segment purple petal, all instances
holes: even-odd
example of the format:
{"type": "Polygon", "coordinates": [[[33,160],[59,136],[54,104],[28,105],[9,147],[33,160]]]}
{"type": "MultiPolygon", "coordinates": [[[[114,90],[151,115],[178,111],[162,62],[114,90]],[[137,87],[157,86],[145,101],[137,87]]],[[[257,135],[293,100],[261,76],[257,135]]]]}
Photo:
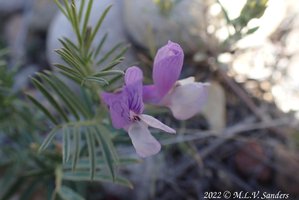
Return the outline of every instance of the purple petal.
{"type": "Polygon", "coordinates": [[[207,96],[208,84],[204,83],[193,82],[195,83],[191,83],[184,85],[177,86],[173,91],[167,98],[168,102],[166,106],[168,106],[171,110],[175,118],[179,119],[180,120],[185,120],[191,118],[201,110],[207,99],[207,96]]]}
{"type": "Polygon", "coordinates": [[[129,68],[128,68],[125,74],[125,80],[126,84],[123,89],[123,92],[126,93],[126,94],[128,98],[128,102],[129,110],[133,111],[134,113],[139,114],[143,112],[144,108],[143,100],[142,95],[142,81],[143,75],[141,70],[137,67],[131,67],[129,68]]]}
{"type": "Polygon", "coordinates": [[[146,103],[158,104],[162,98],[164,96],[161,96],[158,92],[158,90],[155,85],[145,85],[147,86],[143,86],[143,101],[146,103]]]}
{"type": "Polygon", "coordinates": [[[183,50],[182,49],[178,43],[175,43],[171,41],[168,41],[168,43],[159,49],[158,50],[158,51],[155,57],[154,63],[167,57],[173,56],[173,55],[181,53],[183,54],[183,50]]]}
{"type": "Polygon", "coordinates": [[[173,129],[164,124],[155,118],[149,115],[144,114],[140,114],[142,115],[139,115],[140,119],[144,122],[149,126],[156,128],[157,128],[166,132],[171,133],[175,133],[177,132],[173,129]]]}
{"type": "Polygon", "coordinates": [[[173,86],[179,77],[182,69],[184,57],[184,54],[182,48],[176,43],[169,41],[168,44],[159,49],[157,53],[154,61],[153,74],[153,79],[154,83],[157,87],[159,94],[162,96],[166,95],[173,86]]]}
{"type": "Polygon", "coordinates": [[[130,114],[129,109],[128,98],[124,92],[112,93],[101,92],[101,96],[103,100],[107,105],[109,109],[112,121],[113,126],[116,128],[123,128],[129,124],[131,123],[130,120],[130,114]]]}
{"type": "Polygon", "coordinates": [[[128,102],[129,110],[133,111],[135,114],[139,114],[143,112],[144,108],[144,105],[142,95],[142,85],[137,83],[136,84],[132,84],[125,86],[124,87],[124,91],[128,97],[128,102]]]}
{"type": "Polygon", "coordinates": [[[140,122],[134,122],[128,129],[128,133],[132,141],[134,147],[137,153],[140,157],[146,157],[151,156],[158,153],[160,151],[161,147],[160,143],[153,137],[149,131],[147,126],[144,123],[140,122]]]}
{"type": "Polygon", "coordinates": [[[142,82],[143,78],[143,74],[141,70],[139,70],[141,69],[135,66],[132,67],[128,68],[125,73],[125,81],[126,85],[127,85],[137,82],[142,82]]]}

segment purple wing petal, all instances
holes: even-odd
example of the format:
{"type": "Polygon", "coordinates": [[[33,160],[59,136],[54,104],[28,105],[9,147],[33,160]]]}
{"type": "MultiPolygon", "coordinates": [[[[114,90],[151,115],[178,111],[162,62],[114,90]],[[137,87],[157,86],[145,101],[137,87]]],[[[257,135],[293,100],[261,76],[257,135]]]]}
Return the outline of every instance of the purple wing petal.
{"type": "Polygon", "coordinates": [[[137,153],[140,157],[146,157],[151,156],[158,153],[160,151],[161,147],[160,143],[153,137],[149,131],[147,126],[144,123],[140,122],[135,122],[129,127],[128,132],[129,135],[132,141],[134,147],[137,153]]]}
{"type": "Polygon", "coordinates": [[[182,48],[176,43],[169,41],[168,44],[159,49],[157,53],[154,61],[153,74],[153,79],[154,83],[157,87],[159,93],[163,96],[167,94],[168,92],[173,86],[179,77],[182,69],[184,57],[184,54],[182,48]]]}
{"type": "Polygon", "coordinates": [[[108,93],[104,92],[100,94],[103,100],[107,105],[109,109],[112,121],[113,126],[116,128],[123,128],[129,124],[131,123],[130,120],[130,115],[128,102],[128,98],[124,92],[112,93],[108,93]]]}

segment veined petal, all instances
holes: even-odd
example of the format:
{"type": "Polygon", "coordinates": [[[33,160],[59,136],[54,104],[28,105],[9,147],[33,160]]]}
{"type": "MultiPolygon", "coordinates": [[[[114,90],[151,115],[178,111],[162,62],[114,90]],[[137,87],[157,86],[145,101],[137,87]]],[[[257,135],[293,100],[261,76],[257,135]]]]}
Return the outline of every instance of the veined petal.
{"type": "Polygon", "coordinates": [[[164,124],[155,118],[149,115],[143,114],[139,115],[140,118],[143,122],[152,127],[157,128],[169,133],[176,133],[176,131],[168,126],[164,124]]]}
{"type": "Polygon", "coordinates": [[[154,62],[154,66],[156,62],[160,62],[158,61],[165,59],[163,58],[174,56],[178,54],[183,53],[182,49],[179,44],[176,43],[169,40],[168,43],[159,49],[158,50],[155,56],[154,62]]]}
{"type": "Polygon", "coordinates": [[[137,153],[140,157],[146,157],[151,156],[158,153],[160,151],[161,147],[160,143],[152,136],[148,129],[147,125],[146,125],[142,122],[136,122],[132,124],[131,124],[129,128],[128,129],[128,133],[132,141],[134,147],[137,153]]]}
{"type": "Polygon", "coordinates": [[[208,85],[209,84],[205,83],[193,82],[195,83],[191,83],[184,85],[180,85],[175,88],[169,95],[167,98],[167,105],[171,110],[175,118],[179,119],[180,120],[185,120],[192,117],[199,112],[202,108],[207,99],[207,89],[208,85]]]}
{"type": "Polygon", "coordinates": [[[141,70],[137,67],[131,67],[127,69],[125,75],[125,82],[126,84],[123,89],[124,93],[128,96],[128,101],[129,109],[133,111],[134,113],[139,114],[143,112],[144,108],[143,100],[142,95],[142,83],[143,75],[141,70]]]}
{"type": "Polygon", "coordinates": [[[126,126],[130,123],[130,120],[128,100],[127,96],[122,92],[114,93],[110,93],[102,92],[101,95],[102,98],[105,103],[108,107],[110,112],[111,117],[113,126],[116,128],[122,128],[126,126]]]}
{"type": "Polygon", "coordinates": [[[126,70],[125,75],[125,81],[126,85],[132,84],[133,83],[140,82],[142,83],[143,78],[143,74],[139,67],[133,66],[134,67],[130,67],[126,70]]]}
{"type": "Polygon", "coordinates": [[[131,110],[135,113],[138,114],[142,113],[144,109],[144,105],[142,97],[142,85],[136,84],[130,84],[132,85],[128,85],[123,88],[124,91],[128,97],[128,100],[129,110],[131,110]]]}
{"type": "Polygon", "coordinates": [[[160,95],[162,96],[166,95],[173,86],[179,77],[182,69],[184,57],[184,54],[182,48],[176,43],[169,41],[168,44],[159,49],[155,57],[153,71],[153,78],[154,84],[155,84],[160,95]]]}

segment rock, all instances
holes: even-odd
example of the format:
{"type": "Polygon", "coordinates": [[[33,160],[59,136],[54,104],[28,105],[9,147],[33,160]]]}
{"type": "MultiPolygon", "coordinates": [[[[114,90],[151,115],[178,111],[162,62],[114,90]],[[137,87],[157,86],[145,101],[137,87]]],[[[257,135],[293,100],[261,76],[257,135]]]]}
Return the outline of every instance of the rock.
{"type": "Polygon", "coordinates": [[[0,0],[0,14],[2,15],[9,14],[15,12],[24,8],[26,1],[27,0],[0,0]]]}
{"type": "Polygon", "coordinates": [[[15,92],[20,91],[29,85],[29,83],[30,79],[28,77],[34,76],[34,74],[37,70],[38,72],[38,66],[32,65],[28,65],[30,66],[27,66],[22,69],[20,69],[14,79],[15,82],[13,87],[12,90],[13,91],[15,92]]]}
{"type": "Polygon", "coordinates": [[[24,28],[24,17],[20,14],[16,14],[9,18],[4,27],[4,35],[5,39],[10,50],[10,54],[14,59],[18,59],[24,56],[25,49],[25,45],[20,37],[22,36],[20,34],[23,32],[24,28]]]}
{"type": "Polygon", "coordinates": [[[259,181],[266,182],[270,179],[271,175],[271,169],[265,164],[268,159],[269,159],[263,147],[258,141],[253,140],[249,141],[248,141],[242,145],[240,149],[237,153],[235,157],[235,163],[236,167],[241,174],[246,177],[251,178],[253,177],[259,180],[259,181]]]}
{"type": "MultiPolygon", "coordinates": [[[[105,32],[109,34],[103,47],[99,55],[99,58],[109,51],[112,47],[121,42],[129,43],[126,37],[123,25],[121,21],[120,8],[120,1],[114,0],[103,0],[99,1],[94,1],[94,3],[91,12],[89,25],[94,27],[103,12],[109,5],[113,4],[113,5],[106,17],[98,33],[92,46],[96,46],[101,40],[105,34],[105,32]]],[[[51,24],[50,28],[48,32],[47,45],[47,56],[50,63],[64,63],[54,51],[62,46],[57,39],[64,37],[76,42],[76,38],[70,24],[65,17],[60,11],[56,16],[51,24]]],[[[118,66],[123,69],[135,62],[135,56],[130,49],[125,55],[126,60],[118,66]]]]}
{"type": "Polygon", "coordinates": [[[205,1],[192,0],[188,1],[180,1],[174,4],[172,9],[165,14],[162,14],[157,4],[152,0],[135,1],[131,0],[123,1],[124,5],[124,20],[126,29],[129,35],[136,44],[147,49],[160,47],[165,44],[169,40],[179,43],[183,48],[185,53],[190,53],[199,49],[210,48],[206,45],[215,45],[215,40],[213,37],[206,34],[207,25],[207,21],[205,9],[207,8],[207,2],[205,1]]]}
{"type": "Polygon", "coordinates": [[[0,16],[2,15],[6,15],[14,13],[18,13],[22,12],[23,16],[28,22],[29,26],[35,30],[45,30],[48,28],[51,21],[55,14],[58,9],[56,5],[53,0],[0,0],[0,16]]]}
{"type": "Polygon", "coordinates": [[[31,0],[26,2],[26,6],[22,12],[18,12],[11,15],[7,16],[4,25],[4,35],[7,45],[10,49],[12,58],[13,58],[13,62],[17,62],[21,59],[24,59],[25,54],[28,49],[32,45],[32,41],[30,39],[38,38],[35,34],[40,31],[45,31],[48,27],[52,17],[55,13],[55,10],[57,10],[56,6],[52,0],[31,0]]]}
{"type": "Polygon", "coordinates": [[[55,4],[53,0],[31,0],[33,1],[31,10],[32,14],[29,21],[30,21],[29,25],[31,29],[39,31],[46,31],[48,28],[58,9],[57,5],[55,4]]]}

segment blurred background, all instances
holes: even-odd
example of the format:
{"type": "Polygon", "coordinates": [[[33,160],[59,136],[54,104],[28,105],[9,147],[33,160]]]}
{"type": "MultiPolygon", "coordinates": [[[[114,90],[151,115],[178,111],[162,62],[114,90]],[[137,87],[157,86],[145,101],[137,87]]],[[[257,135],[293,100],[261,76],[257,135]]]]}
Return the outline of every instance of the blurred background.
{"type": "MultiPolygon", "coordinates": [[[[87,199],[93,200],[100,199],[114,200],[123,199],[204,199],[204,192],[243,191],[257,191],[273,193],[280,191],[289,195],[291,200],[299,198],[299,123],[299,78],[299,4],[294,0],[145,0],[139,1],[95,0],[91,13],[90,25],[94,26],[96,21],[108,5],[114,4],[95,39],[98,43],[107,32],[108,38],[100,54],[104,55],[119,42],[130,44],[125,61],[117,66],[123,70],[132,65],[141,66],[146,74],[145,82],[150,83],[153,60],[156,50],[171,40],[180,44],[185,51],[185,60],[181,78],[192,76],[198,81],[210,83],[209,99],[201,113],[187,121],[178,121],[166,110],[149,107],[148,111],[156,114],[158,118],[177,129],[178,134],[173,137],[159,137],[163,147],[160,153],[139,163],[120,168],[120,172],[132,182],[134,189],[109,183],[89,182],[67,182],[69,186],[87,199]]],[[[47,69],[55,71],[53,63],[64,63],[54,51],[61,46],[58,40],[62,36],[73,40],[75,36],[68,21],[59,11],[53,0],[0,0],[0,166],[0,199],[50,199],[55,183],[55,172],[50,159],[58,166],[61,152],[59,144],[46,155],[40,156],[36,154],[36,142],[41,140],[47,132],[47,128],[40,113],[36,113],[24,96],[24,92],[36,93],[28,78],[36,72],[47,69]]],[[[132,146],[117,149],[133,156],[132,146]]]]}

